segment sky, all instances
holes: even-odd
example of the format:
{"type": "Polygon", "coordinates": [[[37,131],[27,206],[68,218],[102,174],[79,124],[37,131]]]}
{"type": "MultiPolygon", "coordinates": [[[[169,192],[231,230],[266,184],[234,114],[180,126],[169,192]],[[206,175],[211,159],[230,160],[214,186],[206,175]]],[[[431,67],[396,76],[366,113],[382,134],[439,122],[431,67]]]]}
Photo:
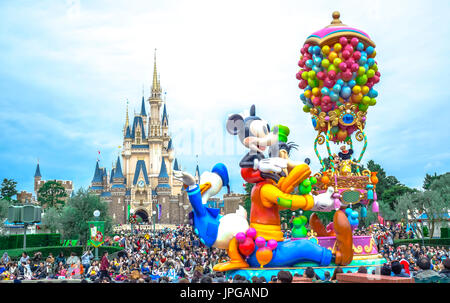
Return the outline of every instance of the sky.
{"type": "MultiPolygon", "coordinates": [[[[296,75],[301,46],[310,34],[328,25],[333,11],[340,10],[342,23],[364,30],[376,44],[378,66],[381,73],[381,80],[376,87],[379,92],[376,106],[370,108],[365,129],[369,141],[363,163],[371,159],[382,165],[388,175],[394,175],[405,185],[418,188],[422,186],[424,175],[450,171],[450,138],[448,127],[450,93],[448,89],[450,41],[449,1],[338,1],[272,1],[177,1],[173,0],[155,1],[90,0],[46,1],[0,1],[0,179],[11,178],[18,182],[18,190],[33,191],[33,178],[38,158],[43,179],[73,180],[75,189],[90,186],[99,149],[101,165],[110,169],[122,144],[127,99],[129,103],[131,120],[134,112],[139,112],[142,93],[148,98],[152,81],[154,48],[156,48],[158,70],[169,116],[169,126],[178,160],[183,169],[193,173],[198,159],[200,171],[210,170],[217,161],[226,164],[230,173],[231,187],[234,192],[244,191],[238,163],[246,151],[237,138],[226,133],[225,124],[228,115],[248,110],[252,104],[256,104],[256,114],[273,125],[281,123],[292,129],[288,139],[300,145],[291,157],[299,161],[309,156],[313,173],[321,169],[313,148],[315,135],[309,115],[303,112],[296,75]]],[[[356,154],[362,149],[362,143],[354,145],[356,154]]]]}

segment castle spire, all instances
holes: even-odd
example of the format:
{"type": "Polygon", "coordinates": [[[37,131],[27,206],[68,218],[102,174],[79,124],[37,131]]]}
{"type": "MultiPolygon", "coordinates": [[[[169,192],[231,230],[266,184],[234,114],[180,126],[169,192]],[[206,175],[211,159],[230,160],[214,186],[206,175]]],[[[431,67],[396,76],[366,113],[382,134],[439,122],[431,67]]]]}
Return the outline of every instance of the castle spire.
{"type": "Polygon", "coordinates": [[[154,67],[153,78],[152,89],[152,93],[153,97],[160,97],[161,92],[160,83],[158,77],[156,61],[156,49],[155,47],[154,58],[154,67]]]}
{"type": "Polygon", "coordinates": [[[142,96],[141,111],[141,116],[145,116],[147,115],[146,113],[145,106],[144,95],[142,96]]]}
{"type": "Polygon", "coordinates": [[[115,166],[113,178],[124,178],[121,167],[120,157],[118,155],[117,159],[116,166],[115,166]]]}
{"type": "Polygon", "coordinates": [[[129,102],[127,98],[126,112],[126,116],[125,129],[128,128],[129,124],[129,115],[128,106],[129,102]]]}
{"type": "Polygon", "coordinates": [[[39,163],[39,159],[38,161],[34,177],[36,178],[39,177],[40,179],[41,175],[39,163]]]}

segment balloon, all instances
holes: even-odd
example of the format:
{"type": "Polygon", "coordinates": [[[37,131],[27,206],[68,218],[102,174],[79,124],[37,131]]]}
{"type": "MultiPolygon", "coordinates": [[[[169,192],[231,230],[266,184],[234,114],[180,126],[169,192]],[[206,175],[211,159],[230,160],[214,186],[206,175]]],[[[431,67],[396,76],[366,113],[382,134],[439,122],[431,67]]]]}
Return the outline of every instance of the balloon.
{"type": "Polygon", "coordinates": [[[336,137],[339,141],[343,141],[347,138],[347,134],[348,135],[346,130],[341,129],[337,132],[336,137]]]}
{"type": "Polygon", "coordinates": [[[268,247],[272,250],[276,249],[278,244],[278,242],[276,240],[272,239],[268,241],[267,247],[268,247]]]}
{"type": "Polygon", "coordinates": [[[303,111],[307,113],[310,112],[311,109],[310,108],[308,105],[304,105],[303,107],[303,111]]]}
{"type": "Polygon", "coordinates": [[[257,233],[256,231],[257,230],[253,228],[249,228],[246,232],[247,237],[249,237],[253,239],[255,238],[257,233]]]}
{"type": "Polygon", "coordinates": [[[321,94],[323,95],[327,95],[325,96],[329,95],[330,91],[327,87],[323,87],[321,90],[321,94]]]}
{"type": "Polygon", "coordinates": [[[255,244],[251,237],[246,237],[244,241],[238,245],[239,252],[243,255],[247,257],[253,253],[255,249],[255,244]]]}
{"type": "Polygon", "coordinates": [[[324,59],[321,61],[321,65],[325,68],[329,68],[327,67],[330,65],[330,61],[328,59],[324,59]]]}
{"type": "Polygon", "coordinates": [[[359,39],[355,37],[353,37],[350,42],[352,46],[356,47],[359,41],[359,39]]]}
{"type": "Polygon", "coordinates": [[[357,71],[358,76],[363,76],[361,75],[365,74],[366,71],[364,67],[360,66],[358,69],[358,73],[357,71]]]}
{"type": "Polygon", "coordinates": [[[328,55],[330,51],[330,47],[327,45],[326,45],[322,47],[322,53],[326,55],[328,55]]]}
{"type": "Polygon", "coordinates": [[[333,86],[333,91],[337,93],[339,93],[341,89],[341,85],[337,84],[333,86]]]}
{"type": "Polygon", "coordinates": [[[246,236],[243,232],[238,232],[235,237],[237,238],[235,239],[239,242],[237,243],[243,243],[247,237],[246,236]]]}
{"type": "Polygon", "coordinates": [[[368,105],[362,104],[363,103],[359,104],[359,110],[364,111],[364,112],[367,111],[368,107],[368,105]]]}
{"type": "Polygon", "coordinates": [[[374,47],[370,46],[369,45],[366,49],[367,54],[370,55],[374,52],[374,47]]]}
{"type": "Polygon", "coordinates": [[[303,78],[299,83],[299,88],[304,89],[307,85],[307,80],[306,82],[303,78]]]}
{"type": "Polygon", "coordinates": [[[257,237],[255,240],[255,242],[256,246],[260,248],[265,246],[266,241],[265,240],[263,237],[257,237]]]}
{"type": "Polygon", "coordinates": [[[363,86],[361,89],[362,94],[364,95],[368,94],[369,90],[369,87],[367,86],[363,86]]]}
{"type": "Polygon", "coordinates": [[[345,37],[340,37],[339,42],[342,46],[346,46],[348,42],[347,38],[345,37]]]}
{"type": "Polygon", "coordinates": [[[329,61],[331,62],[335,61],[333,60],[335,59],[339,56],[335,53],[337,52],[332,51],[328,56],[329,61]]]}
{"type": "Polygon", "coordinates": [[[358,51],[357,51],[353,53],[353,58],[358,61],[361,57],[361,53],[358,51]]]}
{"type": "MultiPolygon", "coordinates": [[[[356,83],[359,85],[364,85],[366,84],[368,80],[367,75],[364,74],[364,75],[356,77],[356,83]]],[[[309,82],[308,83],[309,85],[309,82]]]]}
{"type": "Polygon", "coordinates": [[[256,257],[258,261],[261,266],[262,269],[263,267],[263,266],[267,264],[272,260],[273,254],[271,249],[267,247],[263,247],[265,248],[261,248],[256,251],[256,257]]]}
{"type": "Polygon", "coordinates": [[[333,80],[335,79],[337,74],[336,71],[333,70],[328,73],[328,78],[332,80],[333,80]]]}
{"type": "Polygon", "coordinates": [[[330,100],[335,102],[339,100],[339,94],[335,91],[334,90],[330,92],[330,96],[328,96],[332,99],[330,100]]]}
{"type": "Polygon", "coordinates": [[[350,87],[346,86],[344,86],[341,90],[341,97],[345,99],[349,98],[352,94],[352,89],[350,87]]]}
{"type": "Polygon", "coordinates": [[[364,96],[362,100],[362,104],[367,105],[369,105],[370,99],[370,97],[366,96],[364,96]]]}
{"type": "Polygon", "coordinates": [[[362,42],[360,42],[356,45],[356,49],[359,51],[363,51],[364,50],[364,46],[362,42]]]}
{"type": "Polygon", "coordinates": [[[372,89],[370,89],[368,95],[370,98],[376,98],[378,96],[378,92],[376,90],[372,89]]]}

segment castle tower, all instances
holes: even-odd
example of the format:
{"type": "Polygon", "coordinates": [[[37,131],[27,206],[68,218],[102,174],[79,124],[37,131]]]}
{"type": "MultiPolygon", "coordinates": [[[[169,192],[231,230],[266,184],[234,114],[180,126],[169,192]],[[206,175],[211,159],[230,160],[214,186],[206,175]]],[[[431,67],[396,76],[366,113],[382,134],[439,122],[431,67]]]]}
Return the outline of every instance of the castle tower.
{"type": "Polygon", "coordinates": [[[111,202],[108,209],[111,217],[117,222],[121,224],[126,222],[126,210],[125,195],[126,189],[125,182],[125,178],[123,174],[121,166],[120,157],[117,157],[115,168],[112,169],[111,176],[111,202]]]}
{"type": "Polygon", "coordinates": [[[38,161],[35,172],[34,177],[34,192],[35,190],[36,199],[38,198],[38,194],[39,182],[40,182],[42,178],[40,170],[39,161],[38,161]]]}

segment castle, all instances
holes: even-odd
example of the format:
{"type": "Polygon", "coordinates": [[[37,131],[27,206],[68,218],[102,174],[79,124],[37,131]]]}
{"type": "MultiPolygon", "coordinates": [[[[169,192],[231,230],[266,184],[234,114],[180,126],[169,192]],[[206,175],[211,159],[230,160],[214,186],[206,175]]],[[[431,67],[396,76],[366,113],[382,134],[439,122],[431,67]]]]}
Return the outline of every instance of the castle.
{"type": "MultiPolygon", "coordinates": [[[[117,224],[128,223],[130,214],[134,214],[142,218],[143,222],[153,222],[163,224],[185,224],[189,222],[189,214],[192,210],[186,191],[182,190],[183,184],[173,177],[173,170],[182,170],[175,156],[174,147],[169,131],[169,121],[165,102],[161,98],[162,92],[158,75],[155,54],[154,63],[153,80],[151,90],[151,94],[147,100],[150,108],[149,114],[147,114],[145,99],[142,97],[140,114],[135,114],[132,124],[129,123],[128,106],[123,131],[123,149],[110,173],[104,167],[100,167],[97,160],[93,179],[89,189],[109,204],[109,214],[117,224]]],[[[220,204],[219,201],[210,201],[224,212],[229,209],[236,210],[242,196],[232,193],[224,196],[225,203],[220,204]],[[231,203],[226,203],[227,199],[231,203]]],[[[195,176],[199,183],[200,172],[197,164],[195,176]]]]}

